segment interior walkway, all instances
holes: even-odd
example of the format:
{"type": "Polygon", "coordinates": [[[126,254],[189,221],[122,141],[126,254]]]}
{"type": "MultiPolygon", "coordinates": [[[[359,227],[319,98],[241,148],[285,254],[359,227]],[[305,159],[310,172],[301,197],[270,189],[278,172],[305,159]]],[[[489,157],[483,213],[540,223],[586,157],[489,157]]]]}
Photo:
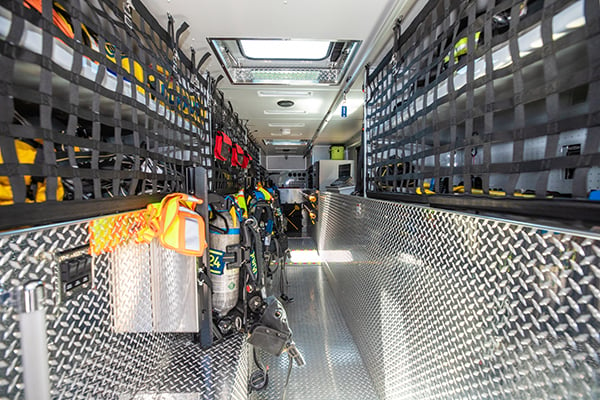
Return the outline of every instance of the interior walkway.
{"type": "MultiPolygon", "coordinates": [[[[293,366],[285,400],[373,400],[377,399],[371,380],[364,366],[356,346],[320,264],[311,261],[310,257],[316,255],[313,239],[290,239],[290,250],[301,250],[293,253],[292,258],[299,263],[288,263],[287,269],[289,281],[288,294],[296,301],[285,305],[294,340],[305,358],[306,365],[302,367],[293,366]]],[[[252,400],[281,400],[288,368],[288,356],[284,354],[278,358],[262,352],[262,359],[269,367],[269,383],[266,388],[251,395],[252,400]]]]}

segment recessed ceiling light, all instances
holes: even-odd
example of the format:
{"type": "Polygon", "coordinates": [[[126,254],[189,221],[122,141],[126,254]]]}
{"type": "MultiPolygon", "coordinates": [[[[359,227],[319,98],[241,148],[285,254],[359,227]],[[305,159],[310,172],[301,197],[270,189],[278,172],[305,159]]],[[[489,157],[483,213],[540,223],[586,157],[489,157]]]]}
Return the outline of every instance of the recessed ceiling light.
{"type": "MultiPolygon", "coordinates": [[[[294,69],[278,69],[257,68],[244,72],[250,77],[251,77],[254,83],[267,83],[274,84],[278,83],[293,84],[318,84],[320,80],[321,71],[313,69],[306,69],[302,68],[294,69]]],[[[235,72],[242,76],[245,73],[238,69],[235,72]]]]}
{"type": "Polygon", "coordinates": [[[250,40],[239,40],[240,47],[243,53],[247,58],[254,59],[268,59],[311,60],[321,60],[326,58],[330,51],[331,41],[283,40],[268,40],[252,39],[250,40]]]}
{"type": "Polygon", "coordinates": [[[283,91],[257,91],[259,97],[278,97],[282,98],[291,97],[308,97],[312,96],[312,91],[287,91],[281,90],[283,91]]]}
{"type": "Polygon", "coordinates": [[[271,132],[271,136],[290,136],[291,134],[291,129],[283,128],[282,130],[281,128],[279,132],[271,132]]]}
{"type": "Polygon", "coordinates": [[[290,133],[280,132],[273,132],[269,135],[276,137],[286,136],[295,137],[299,137],[303,136],[303,134],[298,132],[294,133],[288,132],[290,133]]]}
{"type": "Polygon", "coordinates": [[[268,125],[269,127],[282,128],[296,128],[305,127],[305,123],[269,123],[268,125]]]}
{"type": "Polygon", "coordinates": [[[308,140],[295,140],[275,139],[263,139],[263,143],[266,145],[281,146],[304,146],[308,144],[308,140]]]}
{"type": "Polygon", "coordinates": [[[304,114],[308,113],[304,110],[264,110],[264,114],[267,115],[294,115],[304,114]]]}

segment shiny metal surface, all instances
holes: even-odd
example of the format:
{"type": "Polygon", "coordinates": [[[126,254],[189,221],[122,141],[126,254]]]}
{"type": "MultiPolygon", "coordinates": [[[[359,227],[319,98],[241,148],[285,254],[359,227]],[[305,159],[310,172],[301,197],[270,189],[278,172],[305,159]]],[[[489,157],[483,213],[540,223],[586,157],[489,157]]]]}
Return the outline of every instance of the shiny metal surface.
{"type": "Polygon", "coordinates": [[[110,254],[111,278],[112,311],[114,319],[114,328],[116,332],[153,332],[151,284],[151,267],[150,246],[146,244],[136,244],[132,242],[118,247],[110,254]]]}
{"type": "Polygon", "coordinates": [[[194,257],[182,255],[163,247],[155,238],[149,245],[130,242],[119,246],[111,253],[112,299],[114,322],[114,327],[117,332],[196,332],[198,328],[197,290],[195,280],[196,266],[194,257]]]}
{"type": "Polygon", "coordinates": [[[316,250],[316,246],[314,240],[311,238],[288,238],[288,246],[290,250],[316,250]]]}
{"type": "Polygon", "coordinates": [[[199,325],[198,296],[196,281],[196,258],[180,254],[172,250],[166,249],[155,239],[150,243],[151,257],[153,315],[153,329],[157,332],[197,332],[199,325]]]}
{"type": "Polygon", "coordinates": [[[280,196],[280,203],[282,204],[303,203],[304,197],[302,193],[302,189],[286,188],[279,188],[280,196]]]}
{"type": "MultiPolygon", "coordinates": [[[[47,289],[46,317],[51,395],[51,399],[174,399],[247,399],[244,389],[247,382],[247,353],[245,341],[240,337],[235,337],[204,350],[191,341],[191,335],[181,333],[117,332],[115,328],[113,285],[115,273],[126,273],[113,268],[114,254],[105,253],[94,257],[93,282],[88,288],[61,300],[60,296],[57,257],[57,253],[89,244],[88,221],[24,231],[13,235],[6,233],[0,236],[0,286],[9,292],[32,280],[40,280],[48,284],[47,289]]],[[[20,352],[20,335],[17,306],[5,305],[0,311],[0,399],[24,399],[23,374],[20,352]]],[[[124,265],[131,266],[133,272],[144,273],[135,266],[141,264],[148,268],[141,255],[149,253],[147,249],[125,248],[132,260],[124,265]]],[[[147,311],[150,299],[131,296],[122,298],[118,301],[140,301],[145,304],[143,308],[121,303],[126,309],[147,311]]],[[[125,275],[135,280],[135,274],[125,275]]]]}
{"type": "Polygon", "coordinates": [[[320,198],[320,254],[327,261],[324,267],[380,399],[600,399],[600,242],[595,235],[587,235],[401,204],[347,196],[326,194],[320,198]]]}
{"type": "Polygon", "coordinates": [[[23,285],[21,294],[22,296],[21,312],[28,313],[34,312],[42,309],[44,305],[44,286],[43,282],[38,280],[34,280],[26,283],[23,285]]]}
{"type": "MultiPolygon", "coordinates": [[[[369,400],[377,398],[369,377],[333,294],[320,265],[294,265],[288,267],[289,286],[288,293],[296,301],[285,305],[290,326],[293,331],[293,338],[298,348],[304,357],[306,365],[302,367],[293,366],[287,393],[287,400],[343,400],[354,399],[369,400]]],[[[263,391],[251,393],[251,399],[277,400],[281,398],[289,361],[285,352],[280,358],[261,352],[262,361],[270,366],[268,386],[263,391]]],[[[306,246],[307,240],[290,240],[290,248],[294,249],[295,244],[306,246]]]]}

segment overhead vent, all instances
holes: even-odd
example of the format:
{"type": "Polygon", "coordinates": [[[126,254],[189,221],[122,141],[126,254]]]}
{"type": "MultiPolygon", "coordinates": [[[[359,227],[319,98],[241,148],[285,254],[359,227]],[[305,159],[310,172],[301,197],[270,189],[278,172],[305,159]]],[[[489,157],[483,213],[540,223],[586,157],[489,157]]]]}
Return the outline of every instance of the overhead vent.
{"type": "Polygon", "coordinates": [[[286,108],[294,106],[295,103],[293,101],[289,100],[281,100],[277,102],[277,104],[278,106],[286,108]]]}
{"type": "Polygon", "coordinates": [[[275,84],[298,85],[336,85],[340,83],[361,42],[334,40],[330,41],[316,40],[228,38],[208,38],[209,43],[228,77],[233,84],[275,84]]]}

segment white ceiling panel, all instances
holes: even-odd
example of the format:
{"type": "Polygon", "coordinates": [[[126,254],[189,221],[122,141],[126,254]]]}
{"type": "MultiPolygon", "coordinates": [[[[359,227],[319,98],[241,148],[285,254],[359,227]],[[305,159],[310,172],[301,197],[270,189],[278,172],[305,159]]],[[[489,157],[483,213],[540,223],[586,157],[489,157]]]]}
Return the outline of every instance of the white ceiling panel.
{"type": "MultiPolygon", "coordinates": [[[[330,86],[272,85],[232,85],[227,78],[221,80],[218,87],[232,104],[241,119],[246,120],[249,129],[268,154],[282,154],[282,148],[263,145],[262,139],[284,138],[289,139],[312,139],[320,127],[314,143],[325,144],[343,144],[360,131],[363,123],[361,79],[347,92],[348,118],[341,118],[339,110],[343,91],[348,81],[361,76],[365,63],[371,61],[390,40],[392,33],[391,27],[398,16],[409,8],[414,0],[399,2],[392,0],[265,0],[251,1],[229,0],[141,0],[162,26],[167,27],[167,12],[174,16],[176,28],[185,21],[191,26],[182,36],[179,46],[184,50],[192,47],[196,50],[198,59],[211,50],[207,38],[301,39],[310,40],[357,40],[363,42],[340,85],[330,86]],[[278,100],[291,100],[295,104],[287,109],[276,104],[278,100]],[[286,91],[280,95],[259,96],[258,91],[269,92],[286,91]],[[310,91],[310,96],[296,96],[289,91],[310,91]],[[293,111],[289,115],[272,113],[272,111],[293,111]]],[[[208,72],[213,77],[226,76],[214,53],[202,67],[203,72],[208,72]]],[[[304,154],[305,148],[289,147],[287,154],[304,154]]]]}

